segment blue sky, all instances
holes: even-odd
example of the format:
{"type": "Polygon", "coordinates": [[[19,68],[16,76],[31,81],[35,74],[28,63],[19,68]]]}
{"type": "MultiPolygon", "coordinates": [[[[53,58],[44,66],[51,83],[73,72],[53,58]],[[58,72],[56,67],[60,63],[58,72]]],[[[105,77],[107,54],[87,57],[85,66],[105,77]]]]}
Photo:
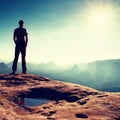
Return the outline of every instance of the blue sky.
{"type": "Polygon", "coordinates": [[[13,32],[16,27],[18,27],[18,20],[23,19],[25,23],[24,27],[27,29],[29,37],[29,41],[27,49],[27,54],[26,58],[28,62],[39,63],[52,61],[58,64],[62,65],[74,63],[88,62],[97,60],[106,59],[113,59],[120,58],[120,32],[119,34],[120,28],[119,19],[120,7],[119,0],[0,0],[0,27],[1,31],[0,36],[1,36],[0,43],[0,60],[7,62],[12,61],[14,56],[14,51],[13,32]]]}

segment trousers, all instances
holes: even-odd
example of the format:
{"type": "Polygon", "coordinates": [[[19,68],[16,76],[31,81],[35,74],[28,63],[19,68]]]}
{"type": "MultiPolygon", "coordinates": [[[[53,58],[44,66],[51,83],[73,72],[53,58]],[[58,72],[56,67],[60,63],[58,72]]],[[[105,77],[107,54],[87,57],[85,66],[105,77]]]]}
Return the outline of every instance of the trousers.
{"type": "Polygon", "coordinates": [[[25,61],[26,53],[26,46],[24,45],[16,45],[15,50],[15,54],[13,63],[12,68],[13,71],[15,72],[17,69],[17,65],[20,52],[21,53],[22,61],[22,72],[26,72],[27,71],[26,64],[26,59],[25,61]]]}

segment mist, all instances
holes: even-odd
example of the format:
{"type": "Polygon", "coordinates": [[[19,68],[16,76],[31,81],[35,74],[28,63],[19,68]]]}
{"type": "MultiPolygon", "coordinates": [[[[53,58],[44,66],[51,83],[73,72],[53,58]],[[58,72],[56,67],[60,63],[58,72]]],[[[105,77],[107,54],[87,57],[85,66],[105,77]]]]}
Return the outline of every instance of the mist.
{"type": "MultiPolygon", "coordinates": [[[[109,60],[104,60],[81,64],[72,64],[69,66],[63,68],[63,67],[57,65],[53,62],[44,63],[36,64],[31,63],[27,63],[28,73],[47,77],[51,79],[67,82],[69,82],[86,86],[97,89],[98,90],[112,92],[120,92],[120,59],[113,59],[109,60]]],[[[12,66],[12,62],[6,64],[2,62],[0,64],[0,73],[10,73],[11,71],[12,66]]],[[[18,68],[17,72],[19,73],[22,71],[21,68],[21,63],[18,63],[18,68]]]]}
{"type": "Polygon", "coordinates": [[[114,60],[109,60],[97,61],[85,64],[74,64],[70,66],[65,68],[61,68],[52,62],[44,63],[42,63],[38,65],[34,66],[28,65],[29,72],[32,73],[39,75],[42,75],[48,77],[52,79],[54,79],[62,81],[74,83],[83,85],[94,88],[98,90],[113,92],[117,92],[120,91],[120,71],[120,59],[116,59],[114,60]]]}

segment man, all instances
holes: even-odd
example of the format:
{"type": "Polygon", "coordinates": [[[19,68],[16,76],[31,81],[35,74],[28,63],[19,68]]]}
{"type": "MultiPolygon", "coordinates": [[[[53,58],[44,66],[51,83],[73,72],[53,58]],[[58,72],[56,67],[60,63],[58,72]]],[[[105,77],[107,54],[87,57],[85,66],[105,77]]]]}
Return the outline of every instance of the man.
{"type": "Polygon", "coordinates": [[[21,52],[22,60],[22,73],[25,74],[27,73],[26,63],[25,59],[26,53],[26,49],[28,41],[28,39],[27,32],[25,28],[23,28],[24,22],[25,21],[21,20],[19,22],[19,27],[14,30],[14,32],[13,39],[16,46],[15,49],[15,55],[12,67],[13,72],[12,73],[12,74],[16,74],[15,73],[17,69],[17,64],[19,55],[21,52]]]}

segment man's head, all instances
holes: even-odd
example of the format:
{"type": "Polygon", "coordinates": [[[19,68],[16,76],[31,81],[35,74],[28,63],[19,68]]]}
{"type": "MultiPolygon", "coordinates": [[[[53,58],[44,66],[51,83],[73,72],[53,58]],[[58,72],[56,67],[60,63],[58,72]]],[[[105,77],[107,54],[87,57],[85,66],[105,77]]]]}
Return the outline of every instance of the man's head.
{"type": "Polygon", "coordinates": [[[24,21],[22,20],[19,21],[19,26],[22,27],[23,27],[24,23],[24,21]]]}

